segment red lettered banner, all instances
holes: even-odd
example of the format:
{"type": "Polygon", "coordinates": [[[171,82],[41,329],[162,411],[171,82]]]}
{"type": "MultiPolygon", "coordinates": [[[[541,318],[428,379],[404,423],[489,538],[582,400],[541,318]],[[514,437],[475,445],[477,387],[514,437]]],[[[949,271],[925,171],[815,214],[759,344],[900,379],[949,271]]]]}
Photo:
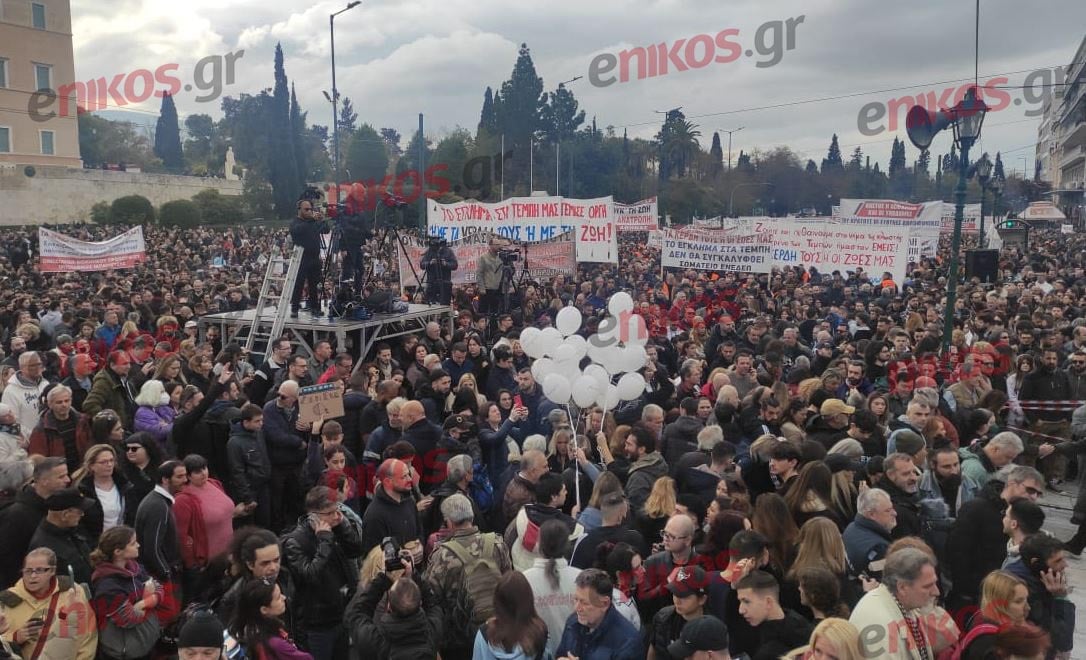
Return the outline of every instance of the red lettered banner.
{"type": "Polygon", "coordinates": [[[622,232],[651,231],[659,229],[658,214],[658,205],[656,196],[631,204],[624,204],[615,202],[613,206],[617,231],[622,232]]]}
{"type": "Polygon", "coordinates": [[[99,242],[82,241],[44,228],[39,229],[40,261],[39,272],[86,272],[101,271],[133,267],[146,259],[146,250],[142,227],[137,226],[114,238],[99,242]]]}

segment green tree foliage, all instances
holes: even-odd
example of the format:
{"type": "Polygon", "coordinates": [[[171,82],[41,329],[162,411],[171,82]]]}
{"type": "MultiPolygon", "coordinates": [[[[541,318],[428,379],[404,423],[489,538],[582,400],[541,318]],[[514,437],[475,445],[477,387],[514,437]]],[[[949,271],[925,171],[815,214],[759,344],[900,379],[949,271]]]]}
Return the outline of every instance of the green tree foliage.
{"type": "Polygon", "coordinates": [[[274,194],[269,182],[251,169],[246,174],[243,181],[242,203],[244,218],[249,219],[257,218],[267,220],[274,218],[274,194]]]}
{"type": "Polygon", "coordinates": [[[79,113],[78,121],[80,152],[85,165],[92,167],[100,167],[106,164],[122,164],[138,166],[145,171],[155,171],[161,168],[162,162],[154,153],[150,139],[129,122],[114,121],[100,117],[91,113],[79,113]]]}
{"type": "Polygon", "coordinates": [[[385,176],[389,166],[389,159],[385,142],[373,127],[368,124],[362,124],[350,137],[345,158],[345,167],[350,173],[351,180],[375,180],[379,181],[385,176]]]}
{"type": "Polygon", "coordinates": [[[714,130],[711,147],[709,151],[710,169],[710,175],[715,177],[720,175],[723,171],[723,154],[721,140],[719,133],[714,130]]]}
{"type": "Polygon", "coordinates": [[[110,223],[136,225],[153,223],[155,219],[155,211],[151,202],[145,197],[138,195],[133,195],[114,199],[110,209],[110,223]]]}
{"type": "Polygon", "coordinates": [[[275,82],[265,129],[270,135],[272,150],[269,166],[269,179],[274,190],[276,215],[282,219],[294,215],[296,201],[302,190],[304,182],[298,173],[290,117],[290,95],[281,45],[277,43],[274,61],[274,78],[275,82]]]}
{"type": "Polygon", "coordinates": [[[167,171],[173,173],[181,173],[184,168],[184,162],[177,111],[172,96],[164,94],[162,100],[160,115],[156,124],[154,147],[154,152],[162,161],[167,171]]]}
{"type": "Polygon", "coordinates": [[[339,123],[338,127],[342,138],[342,134],[352,134],[357,128],[357,122],[358,116],[349,97],[344,96],[339,107],[339,123]]]}
{"type": "Polygon", "coordinates": [[[289,122],[289,127],[292,143],[293,153],[297,174],[297,179],[299,190],[309,181],[310,167],[308,160],[308,150],[306,144],[307,135],[306,124],[306,113],[301,111],[295,92],[294,84],[291,84],[289,122]]]}
{"type": "MultiPolygon", "coordinates": [[[[522,43],[510,78],[502,83],[500,93],[494,97],[493,105],[496,122],[493,138],[499,140],[504,135],[506,151],[512,150],[514,154],[528,154],[532,140],[540,133],[542,125],[542,113],[547,97],[543,94],[543,79],[538,76],[528,46],[522,43]]],[[[503,169],[506,190],[525,189],[528,183],[528,159],[521,157],[507,161],[503,169]]]]}
{"type": "Polygon", "coordinates": [[[659,175],[662,181],[675,176],[681,178],[686,175],[687,170],[694,162],[700,151],[698,140],[700,133],[692,122],[687,121],[684,114],[679,110],[668,111],[664,124],[655,138],[659,151],[660,164],[659,175]]]}
{"type": "Polygon", "coordinates": [[[837,134],[835,133],[832,137],[830,146],[829,146],[826,158],[823,159],[821,170],[822,174],[833,173],[839,173],[843,171],[843,163],[837,134]]]}
{"type": "Polygon", "coordinates": [[[160,222],[164,225],[190,228],[199,226],[202,220],[200,208],[191,200],[174,200],[163,204],[160,208],[159,213],[160,222]]]}
{"type": "Polygon", "coordinates": [[[192,200],[199,209],[204,224],[217,225],[239,224],[244,220],[242,198],[238,196],[225,196],[220,194],[218,190],[208,189],[193,196],[192,200]]]}
{"type": "Polygon", "coordinates": [[[111,207],[110,203],[101,200],[93,205],[90,212],[90,220],[97,224],[107,224],[110,222],[111,214],[111,207]]]}
{"type": "Polygon", "coordinates": [[[559,85],[556,91],[548,94],[546,103],[541,110],[541,130],[548,141],[554,142],[571,138],[585,121],[585,112],[578,109],[578,103],[571,90],[563,85],[559,85]]]}
{"type": "Polygon", "coordinates": [[[399,174],[409,170],[421,172],[424,168],[420,162],[420,145],[424,151],[426,167],[432,163],[432,141],[423,136],[416,130],[413,134],[402,155],[396,163],[395,172],[399,174]]]}
{"type": "Polygon", "coordinates": [[[997,152],[993,168],[992,176],[995,178],[1006,179],[1003,162],[1001,158],[1001,153],[997,152]]]}
{"type": "Polygon", "coordinates": [[[463,178],[463,171],[473,147],[473,141],[470,133],[465,129],[459,127],[439,142],[433,152],[432,165],[444,165],[445,167],[436,173],[447,179],[452,190],[462,190],[464,185],[463,178]]]}
{"type": "Polygon", "coordinates": [[[402,136],[395,128],[381,128],[379,132],[386,145],[390,159],[395,160],[399,158],[403,153],[400,143],[402,136]]]}

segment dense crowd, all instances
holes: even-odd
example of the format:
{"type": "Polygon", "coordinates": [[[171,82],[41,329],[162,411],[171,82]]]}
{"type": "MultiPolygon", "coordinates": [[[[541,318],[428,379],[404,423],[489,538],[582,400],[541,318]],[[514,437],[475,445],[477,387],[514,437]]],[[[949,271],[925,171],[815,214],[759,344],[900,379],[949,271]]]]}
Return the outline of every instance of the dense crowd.
{"type": "MultiPolygon", "coordinates": [[[[40,274],[33,230],[12,230],[0,260],[0,533],[0,658],[220,658],[656,658],[1069,658],[1076,619],[1064,570],[1086,547],[1086,496],[1077,501],[1070,540],[1048,534],[1039,500],[1066,487],[1086,446],[1086,238],[1035,231],[1030,251],[1002,250],[998,284],[967,281],[960,288],[948,350],[942,351],[946,265],[922,260],[901,283],[886,274],[793,269],[766,275],[664,271],[645,234],[620,235],[621,264],[580,264],[577,273],[523,286],[508,313],[487,311],[474,285],[452,289],[454,319],[357,355],[324,340],[302,355],[288,332],[263,355],[250,355],[212,325],[202,337],[196,321],[207,314],[253,307],[268,259],[289,247],[286,230],[238,227],[227,230],[146,228],[147,260],[133,269],[95,273],[40,274]],[[610,409],[568,407],[546,399],[518,338],[523,327],[550,327],[564,305],[582,310],[586,338],[605,320],[609,296],[629,291],[649,333],[644,395],[610,409]],[[343,417],[300,422],[299,388],[329,382],[343,388],[343,417]]],[[[395,286],[396,259],[379,256],[378,286],[395,286]]],[[[78,226],[63,231],[88,241],[106,237],[109,228],[78,226]]]]}

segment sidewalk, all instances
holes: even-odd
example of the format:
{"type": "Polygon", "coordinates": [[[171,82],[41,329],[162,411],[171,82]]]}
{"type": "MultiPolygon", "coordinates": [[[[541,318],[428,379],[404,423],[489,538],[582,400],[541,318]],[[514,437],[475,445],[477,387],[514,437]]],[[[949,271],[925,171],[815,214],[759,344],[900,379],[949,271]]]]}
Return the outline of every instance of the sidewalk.
{"type": "MultiPolygon", "coordinates": [[[[1061,493],[1046,491],[1040,503],[1046,514],[1044,529],[1065,541],[1071,538],[1077,530],[1077,526],[1071,524],[1070,519],[1079,488],[1079,483],[1063,485],[1067,492],[1061,493]]],[[[1077,625],[1086,622],[1086,552],[1080,559],[1068,554],[1068,565],[1069,581],[1073,588],[1070,598],[1076,605],[1076,624],[1073,649],[1071,658],[1086,659],[1086,625],[1077,625]]]]}

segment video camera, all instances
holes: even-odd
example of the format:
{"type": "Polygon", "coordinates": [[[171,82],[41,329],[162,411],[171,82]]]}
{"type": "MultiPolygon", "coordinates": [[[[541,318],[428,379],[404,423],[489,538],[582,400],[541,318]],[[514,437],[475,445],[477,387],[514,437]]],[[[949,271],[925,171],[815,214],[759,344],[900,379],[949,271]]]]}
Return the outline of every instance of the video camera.
{"type": "Polygon", "coordinates": [[[521,255],[519,251],[515,249],[504,248],[498,251],[498,256],[504,265],[511,265],[519,261],[521,255]]]}
{"type": "Polygon", "coordinates": [[[448,243],[447,240],[442,237],[438,236],[428,236],[428,249],[438,249],[442,248],[447,247],[448,243]]]}

